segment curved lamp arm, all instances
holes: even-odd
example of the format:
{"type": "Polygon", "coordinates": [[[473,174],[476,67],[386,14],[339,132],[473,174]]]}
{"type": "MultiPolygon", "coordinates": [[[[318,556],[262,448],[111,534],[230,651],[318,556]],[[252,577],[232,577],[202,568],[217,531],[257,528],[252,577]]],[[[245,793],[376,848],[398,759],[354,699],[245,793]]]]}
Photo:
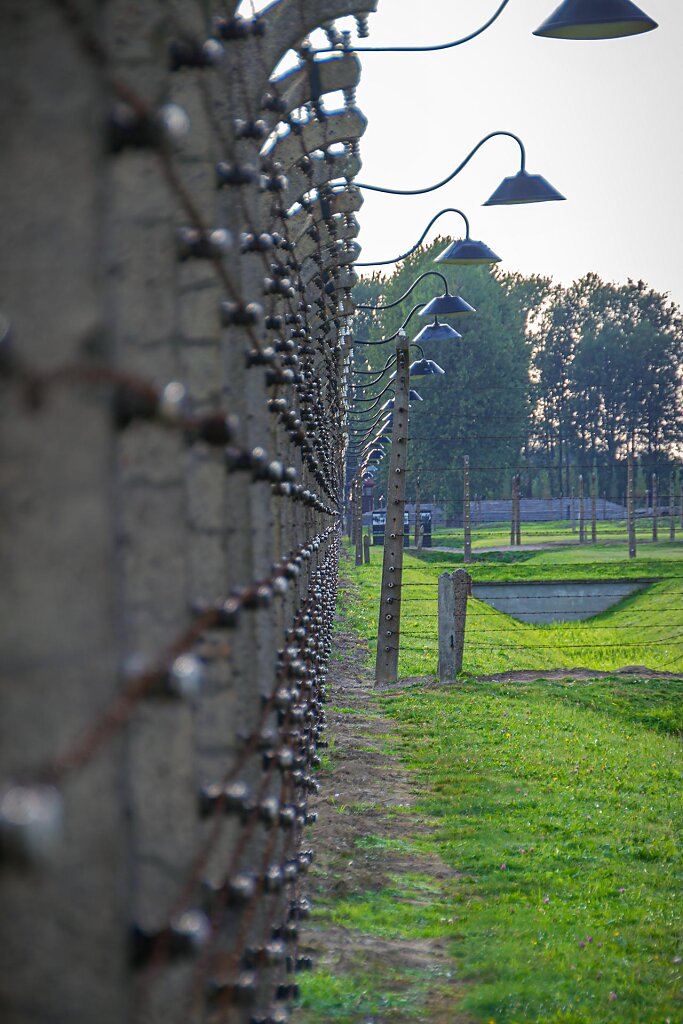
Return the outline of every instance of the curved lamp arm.
{"type": "MultiPolygon", "coordinates": [[[[423,302],[415,305],[404,322],[395,333],[384,339],[374,341],[368,340],[354,340],[354,345],[382,345],[394,340],[398,335],[400,331],[404,329],[414,314],[427,304],[423,302]]],[[[367,307],[359,306],[355,308],[364,309],[364,308],[375,309],[391,308],[389,306],[383,307],[367,307]]],[[[419,283],[416,280],[415,284],[419,283]]]]}
{"type": "Polygon", "coordinates": [[[392,308],[400,304],[414,289],[421,281],[427,277],[432,276],[438,277],[444,285],[445,293],[448,294],[448,284],[444,275],[436,271],[427,271],[421,275],[416,279],[402,296],[393,302],[385,305],[369,306],[371,305],[357,305],[356,309],[373,311],[378,310],[383,310],[392,308]]]}
{"type": "Polygon", "coordinates": [[[354,267],[381,266],[395,263],[408,257],[419,247],[435,222],[443,215],[447,213],[457,213],[464,219],[466,227],[466,239],[469,239],[470,227],[468,219],[464,212],[456,208],[445,208],[440,211],[432,218],[420,237],[413,247],[404,253],[392,259],[380,261],[368,262],[355,262],[354,267]]]}
{"type": "MultiPolygon", "coordinates": [[[[353,52],[375,52],[380,53],[401,52],[433,52],[453,48],[468,42],[483,33],[496,21],[507,5],[510,0],[502,0],[496,11],[480,28],[461,38],[448,43],[420,46],[380,47],[353,47],[353,52]]],[[[318,53],[335,52],[335,46],[314,51],[318,53]]]]}
{"type": "Polygon", "coordinates": [[[406,190],[390,189],[379,186],[365,184],[354,181],[354,186],[360,188],[392,195],[421,195],[437,190],[449,182],[460,173],[482,146],[491,139],[498,136],[505,136],[511,138],[519,144],[521,155],[521,171],[525,171],[526,161],[526,155],[523,143],[519,137],[513,133],[506,131],[494,131],[480,140],[467,156],[450,175],[434,185],[420,189],[412,190],[406,190]]]}
{"type": "Polygon", "coordinates": [[[381,371],[371,370],[367,371],[357,370],[352,370],[351,372],[353,376],[371,376],[376,375],[374,380],[365,382],[364,384],[357,384],[362,387],[371,386],[379,381],[396,360],[396,355],[394,354],[389,359],[381,371]]]}

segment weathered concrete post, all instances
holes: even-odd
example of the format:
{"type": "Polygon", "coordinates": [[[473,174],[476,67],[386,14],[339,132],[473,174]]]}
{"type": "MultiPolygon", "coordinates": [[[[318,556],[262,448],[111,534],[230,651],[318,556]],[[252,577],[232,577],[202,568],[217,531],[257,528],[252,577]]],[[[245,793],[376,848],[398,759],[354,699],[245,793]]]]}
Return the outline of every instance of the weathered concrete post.
{"type": "Polygon", "coordinates": [[[519,473],[516,477],[516,504],[515,527],[515,542],[517,546],[521,546],[521,490],[520,485],[521,481],[519,473]]]}
{"type": "Polygon", "coordinates": [[[670,475],[669,500],[669,539],[672,544],[675,540],[675,476],[672,471],[670,475]]]}
{"type": "Polygon", "coordinates": [[[364,564],[370,564],[370,537],[369,533],[364,535],[363,540],[363,544],[364,564]]]}
{"type": "Polygon", "coordinates": [[[576,521],[575,498],[575,491],[573,487],[570,490],[570,514],[571,528],[573,533],[577,532],[576,531],[576,521]]]}
{"type": "Polygon", "coordinates": [[[629,453],[627,465],[627,494],[626,498],[627,508],[627,525],[629,552],[629,558],[636,558],[636,537],[634,507],[633,470],[633,456],[629,453]]]}
{"type": "Polygon", "coordinates": [[[420,501],[420,479],[418,475],[416,479],[415,498],[415,531],[414,535],[415,539],[415,546],[418,550],[422,548],[421,512],[420,501]]]}
{"type": "Polygon", "coordinates": [[[463,479],[463,510],[464,542],[463,551],[465,564],[472,562],[471,539],[471,518],[470,495],[469,456],[464,456],[463,479]]]}
{"type": "Polygon", "coordinates": [[[595,469],[593,469],[591,475],[591,543],[595,544],[597,541],[597,475],[595,469]]]}
{"type": "Polygon", "coordinates": [[[653,473],[651,478],[652,484],[652,542],[656,543],[658,539],[658,516],[659,512],[658,505],[658,478],[656,473],[653,473]]]}
{"type": "Polygon", "coordinates": [[[579,478],[579,544],[585,544],[585,533],[584,484],[583,475],[580,473],[579,478]]]}
{"type": "Polygon", "coordinates": [[[396,340],[396,368],[391,455],[387,487],[387,513],[386,517],[375,676],[376,684],[397,680],[398,673],[404,520],[408,426],[409,362],[409,346],[405,331],[400,330],[396,340]]]}
{"type": "Polygon", "coordinates": [[[438,674],[440,682],[454,681],[462,670],[466,621],[467,603],[470,585],[470,577],[465,569],[457,569],[451,574],[445,572],[439,576],[438,585],[438,674]]]}

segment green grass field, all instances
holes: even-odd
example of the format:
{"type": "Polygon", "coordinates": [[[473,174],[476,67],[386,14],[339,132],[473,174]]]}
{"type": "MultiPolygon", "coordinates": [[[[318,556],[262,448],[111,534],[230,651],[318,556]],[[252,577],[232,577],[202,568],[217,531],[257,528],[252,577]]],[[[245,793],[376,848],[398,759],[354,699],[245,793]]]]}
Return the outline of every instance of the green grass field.
{"type": "MultiPolygon", "coordinates": [[[[469,600],[463,669],[466,674],[481,675],[525,669],[544,671],[574,667],[611,671],[628,666],[643,666],[655,671],[683,671],[683,542],[662,542],[643,547],[637,559],[628,559],[624,546],[600,545],[562,547],[530,552],[493,552],[479,555],[467,569],[476,580],[503,580],[663,578],[605,612],[582,622],[536,625],[520,622],[475,599],[469,600]]],[[[399,671],[400,676],[435,675],[437,668],[437,576],[462,564],[462,557],[428,549],[420,554],[404,554],[399,671]]],[[[350,569],[360,597],[342,608],[353,628],[374,644],[377,633],[377,606],[381,576],[381,547],[371,548],[371,565],[350,569]]]]}
{"type": "MultiPolygon", "coordinates": [[[[439,688],[420,684],[377,694],[376,706],[397,725],[397,734],[386,733],[385,749],[413,773],[415,803],[399,811],[403,840],[392,840],[393,847],[438,856],[454,870],[452,876],[398,874],[382,886],[333,900],[316,915],[357,936],[360,949],[372,936],[411,943],[432,939],[444,944],[457,967],[453,974],[406,978],[402,1003],[391,993],[398,967],[389,961],[380,971],[315,975],[304,982],[305,1019],[355,1024],[369,1020],[429,1022],[428,993],[452,989],[452,1019],[489,1024],[683,1024],[683,800],[683,679],[627,677],[543,679],[543,667],[589,663],[601,668],[672,661],[681,670],[681,641],[667,642],[658,632],[683,633],[683,551],[654,548],[632,563],[607,546],[583,560],[583,548],[484,558],[470,567],[476,578],[597,578],[661,576],[663,581],[584,624],[532,627],[513,621],[476,601],[470,602],[466,668],[472,673],[539,666],[538,678],[522,682],[482,681],[467,675],[457,684],[439,688]],[[485,649],[491,625],[508,645],[485,649]]],[[[381,552],[375,551],[372,566],[343,570],[355,582],[340,598],[341,628],[370,638],[375,632],[381,552]]],[[[437,575],[457,563],[434,552],[405,558],[406,578],[422,596],[405,599],[403,621],[406,633],[428,632],[437,575]]],[[[436,669],[433,647],[427,639],[421,649],[402,652],[401,675],[427,675],[436,669]]],[[[366,835],[357,845],[382,849],[382,835],[366,835]]]]}
{"type": "Polygon", "coordinates": [[[400,725],[399,755],[414,772],[420,799],[413,811],[427,825],[413,842],[420,849],[437,853],[459,874],[447,883],[431,880],[432,893],[422,910],[414,880],[334,907],[334,921],[386,937],[436,935],[448,940],[468,990],[460,1007],[487,1024],[678,1024],[683,1020],[682,915],[681,906],[683,807],[680,796],[683,774],[681,747],[683,681],[607,680],[580,683],[540,681],[515,685],[469,683],[435,691],[416,687],[383,699],[383,707],[400,725]]]}
{"type": "MultiPolygon", "coordinates": [[[[561,520],[544,522],[522,522],[521,527],[521,544],[538,544],[542,543],[578,545],[579,535],[578,521],[561,520]]],[[[472,527],[471,536],[473,549],[510,545],[510,523],[476,525],[472,527]]],[[[596,526],[598,543],[608,542],[625,545],[627,541],[626,522],[622,520],[606,520],[597,522],[596,526]]],[[[433,532],[433,545],[444,547],[463,548],[463,528],[436,527],[433,532]]],[[[652,543],[652,519],[636,518],[636,543],[645,545],[652,543]]],[[[658,543],[669,541],[669,518],[660,517],[658,521],[658,543]]],[[[675,521],[675,534],[680,537],[682,530],[679,516],[675,521]]],[[[591,525],[589,517],[586,521],[586,534],[590,537],[591,525]]]]}

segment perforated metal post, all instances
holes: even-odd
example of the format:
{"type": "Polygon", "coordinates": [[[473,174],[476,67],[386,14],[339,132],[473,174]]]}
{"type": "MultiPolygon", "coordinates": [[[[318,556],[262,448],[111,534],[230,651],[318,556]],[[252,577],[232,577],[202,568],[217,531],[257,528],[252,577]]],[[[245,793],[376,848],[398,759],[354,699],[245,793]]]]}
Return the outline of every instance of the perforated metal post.
{"type": "Polygon", "coordinates": [[[463,515],[464,537],[464,561],[466,564],[471,562],[472,558],[471,541],[471,519],[470,496],[469,455],[464,457],[463,478],[463,491],[464,511],[463,515]]]}
{"type": "Polygon", "coordinates": [[[405,331],[400,331],[396,340],[396,368],[391,455],[387,488],[387,512],[386,519],[375,675],[376,684],[395,681],[398,674],[403,547],[408,425],[409,363],[409,348],[405,331]]]}

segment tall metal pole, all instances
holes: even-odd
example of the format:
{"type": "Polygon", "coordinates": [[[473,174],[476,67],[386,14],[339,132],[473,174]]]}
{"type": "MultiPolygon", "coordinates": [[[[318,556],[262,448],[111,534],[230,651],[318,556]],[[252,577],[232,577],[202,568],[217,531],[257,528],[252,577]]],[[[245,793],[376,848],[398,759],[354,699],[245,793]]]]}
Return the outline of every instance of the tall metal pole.
{"type": "Polygon", "coordinates": [[[402,571],[408,428],[409,362],[409,346],[405,331],[400,330],[396,340],[396,369],[391,454],[387,490],[387,511],[386,518],[375,674],[376,684],[396,681],[398,674],[402,571]]]}
{"type": "Polygon", "coordinates": [[[464,561],[466,564],[472,562],[471,533],[470,483],[470,475],[469,456],[464,456],[463,479],[464,505],[464,515],[463,519],[464,531],[464,561]]]}
{"type": "Polygon", "coordinates": [[[629,554],[629,558],[636,558],[636,535],[635,526],[634,503],[633,470],[633,455],[629,453],[627,465],[627,521],[629,554]]]}

